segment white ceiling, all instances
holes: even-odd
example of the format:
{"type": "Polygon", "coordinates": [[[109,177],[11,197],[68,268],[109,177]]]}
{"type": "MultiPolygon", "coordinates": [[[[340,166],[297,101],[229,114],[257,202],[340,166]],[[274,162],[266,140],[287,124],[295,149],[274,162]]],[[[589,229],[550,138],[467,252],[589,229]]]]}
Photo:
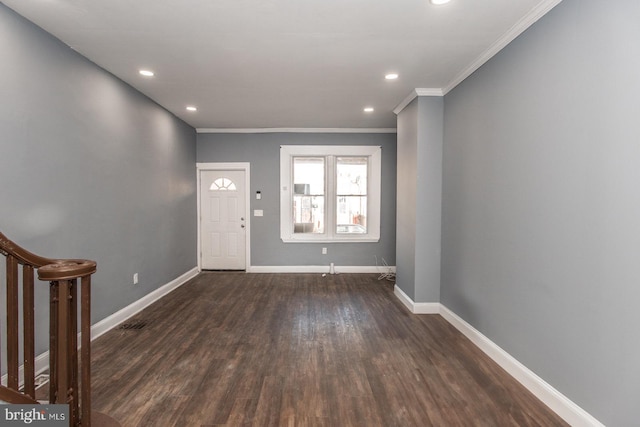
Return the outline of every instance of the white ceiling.
{"type": "Polygon", "coordinates": [[[0,0],[6,5],[52,34],[94,62],[142,92],[196,128],[396,128],[396,119],[393,110],[418,88],[433,90],[420,93],[446,93],[561,0],[452,0],[448,5],[434,6],[427,0],[0,0]],[[157,76],[145,79],[137,73],[140,68],[152,69],[157,76]],[[385,81],[384,74],[396,71],[400,76],[396,81],[385,81]],[[198,106],[198,111],[192,114],[184,109],[189,104],[198,106]],[[364,106],[374,106],[375,113],[363,113],[364,106]]]}

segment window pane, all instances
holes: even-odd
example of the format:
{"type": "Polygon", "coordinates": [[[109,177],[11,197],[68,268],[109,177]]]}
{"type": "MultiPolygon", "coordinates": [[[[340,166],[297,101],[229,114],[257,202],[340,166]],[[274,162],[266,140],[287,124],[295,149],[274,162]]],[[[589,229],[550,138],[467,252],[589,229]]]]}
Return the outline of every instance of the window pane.
{"type": "Polygon", "coordinates": [[[295,157],[293,160],[293,177],[294,189],[293,193],[294,233],[324,233],[324,227],[325,221],[324,217],[325,169],[325,159],[322,157],[295,157]]]}
{"type": "Polygon", "coordinates": [[[338,209],[336,231],[339,234],[362,234],[367,233],[367,196],[338,196],[338,209]]]}
{"type": "Polygon", "coordinates": [[[294,211],[294,233],[324,233],[324,196],[308,196],[294,195],[293,205],[294,211]]]}
{"type": "Polygon", "coordinates": [[[235,191],[237,190],[236,186],[230,179],[226,178],[218,178],[211,184],[210,189],[212,191],[235,191]]]}
{"type": "Polygon", "coordinates": [[[337,195],[367,195],[367,177],[368,157],[337,157],[336,163],[337,171],[337,195]]]}
{"type": "Polygon", "coordinates": [[[325,191],[325,161],[324,157],[295,157],[293,161],[294,194],[317,195],[324,195],[325,191]]]}
{"type": "Polygon", "coordinates": [[[367,233],[367,179],[368,157],[338,157],[336,161],[337,183],[337,196],[336,233],[341,234],[362,234],[367,233]]]}

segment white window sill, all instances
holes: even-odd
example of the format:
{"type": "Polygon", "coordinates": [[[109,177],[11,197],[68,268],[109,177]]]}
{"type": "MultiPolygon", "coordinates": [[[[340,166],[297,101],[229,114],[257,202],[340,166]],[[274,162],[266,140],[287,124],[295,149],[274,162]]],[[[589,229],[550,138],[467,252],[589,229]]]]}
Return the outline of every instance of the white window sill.
{"type": "Polygon", "coordinates": [[[308,239],[296,238],[282,238],[281,240],[285,243],[372,243],[379,242],[379,238],[343,238],[339,239],[323,238],[308,239]]]}

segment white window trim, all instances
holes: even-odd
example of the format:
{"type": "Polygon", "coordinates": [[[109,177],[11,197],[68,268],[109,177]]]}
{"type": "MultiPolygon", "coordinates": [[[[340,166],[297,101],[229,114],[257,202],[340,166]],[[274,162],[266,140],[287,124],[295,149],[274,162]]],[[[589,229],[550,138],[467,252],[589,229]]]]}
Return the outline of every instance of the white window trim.
{"type": "MultiPolygon", "coordinates": [[[[380,238],[381,171],[381,146],[314,146],[282,145],[280,152],[280,230],[282,242],[297,242],[301,243],[318,242],[378,242],[380,238]],[[292,190],[293,157],[300,156],[366,156],[370,158],[368,171],[367,210],[367,231],[366,235],[356,234],[337,234],[328,228],[335,224],[335,195],[333,189],[327,190],[326,197],[327,202],[326,211],[334,217],[328,220],[326,234],[301,233],[293,233],[293,215],[292,190]]],[[[327,177],[328,182],[333,182],[333,177],[327,177]]]]}

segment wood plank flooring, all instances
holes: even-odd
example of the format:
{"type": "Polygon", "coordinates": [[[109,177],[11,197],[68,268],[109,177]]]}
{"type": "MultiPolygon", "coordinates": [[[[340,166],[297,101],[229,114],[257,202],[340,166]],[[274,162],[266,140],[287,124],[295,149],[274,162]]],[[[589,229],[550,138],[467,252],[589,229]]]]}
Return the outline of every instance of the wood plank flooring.
{"type": "Polygon", "coordinates": [[[142,329],[112,330],[93,342],[93,408],[116,418],[124,427],[147,426],[332,426],[560,426],[567,425],[438,315],[412,315],[394,297],[392,282],[378,280],[378,275],[337,275],[322,277],[318,274],[250,274],[230,272],[205,272],[125,323],[147,322],[142,329]]]}

